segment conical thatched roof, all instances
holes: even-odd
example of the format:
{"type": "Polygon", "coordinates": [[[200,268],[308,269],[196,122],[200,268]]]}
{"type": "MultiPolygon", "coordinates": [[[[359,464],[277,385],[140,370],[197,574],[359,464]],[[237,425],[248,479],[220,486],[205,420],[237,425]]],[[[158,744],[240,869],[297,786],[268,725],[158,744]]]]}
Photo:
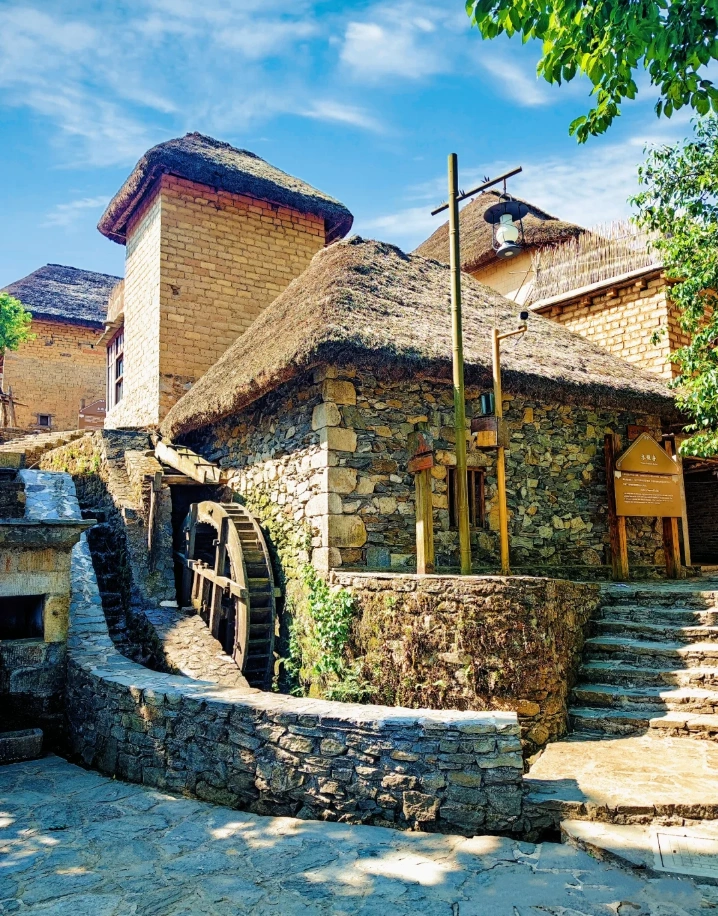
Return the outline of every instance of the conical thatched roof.
{"type": "Polygon", "coordinates": [[[148,191],[164,172],[220,190],[274,203],[325,219],[326,242],[345,236],[351,228],[354,217],[343,204],[306,183],[276,168],[252,152],[235,148],[229,144],[195,132],[160,144],[150,149],[139,161],[130,175],[108,205],[98,225],[99,232],[120,244],[125,244],[128,220],[148,191]]]}
{"type": "MultiPolygon", "coordinates": [[[[499,200],[500,193],[490,190],[479,195],[460,211],[459,230],[461,243],[462,269],[471,273],[496,258],[492,245],[492,226],[484,220],[484,212],[499,200]]],[[[521,200],[528,208],[529,212],[523,220],[525,239],[527,249],[554,244],[579,235],[585,231],[581,227],[558,219],[525,200],[521,200]]],[[[414,253],[448,263],[449,259],[449,248],[448,221],[435,231],[431,236],[415,249],[414,253]]]]}
{"type": "MultiPolygon", "coordinates": [[[[321,250],[301,276],[294,280],[172,409],[162,424],[162,434],[172,438],[231,415],[285,381],[319,364],[350,362],[412,373],[427,372],[436,377],[451,377],[451,334],[448,267],[438,262],[405,253],[391,245],[354,237],[321,250]]],[[[503,364],[505,390],[541,399],[650,410],[664,414],[672,412],[672,398],[663,383],[552,321],[531,315],[528,334],[516,344],[505,345],[503,364]]],[[[467,382],[491,386],[491,328],[514,329],[519,323],[519,307],[466,275],[462,281],[464,307],[463,322],[467,382]]]]}
{"type": "Polygon", "coordinates": [[[111,291],[120,281],[119,277],[57,264],[48,264],[6,287],[4,291],[17,298],[34,317],[94,327],[103,327],[111,291]]]}

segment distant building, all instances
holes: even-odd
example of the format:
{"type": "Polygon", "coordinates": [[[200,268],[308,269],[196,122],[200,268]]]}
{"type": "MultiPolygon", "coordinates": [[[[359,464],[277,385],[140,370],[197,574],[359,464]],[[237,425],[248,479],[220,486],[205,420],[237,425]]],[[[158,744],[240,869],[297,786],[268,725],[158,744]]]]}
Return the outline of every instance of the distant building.
{"type": "Polygon", "coordinates": [[[106,353],[104,347],[98,344],[103,331],[109,294],[119,281],[118,277],[55,264],[49,264],[6,287],[5,291],[19,300],[32,315],[31,331],[36,338],[21,345],[18,350],[5,353],[2,374],[2,390],[6,393],[11,390],[15,404],[16,427],[28,430],[73,430],[78,428],[80,412],[93,402],[104,401],[106,353]]]}

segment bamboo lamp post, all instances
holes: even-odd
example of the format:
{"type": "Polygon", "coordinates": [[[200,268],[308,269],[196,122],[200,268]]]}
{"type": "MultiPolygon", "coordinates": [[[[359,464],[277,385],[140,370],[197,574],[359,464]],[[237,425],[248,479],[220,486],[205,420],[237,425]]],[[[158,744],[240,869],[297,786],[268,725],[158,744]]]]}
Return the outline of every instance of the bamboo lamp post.
{"type": "MultiPolygon", "coordinates": [[[[468,192],[460,192],[458,186],[458,154],[450,153],[448,159],[448,201],[431,211],[432,216],[449,209],[449,229],[451,285],[452,343],[453,387],[454,391],[454,420],[456,447],[456,485],[457,515],[462,575],[471,575],[471,553],[466,450],[466,422],[461,299],[461,267],[459,221],[459,203],[464,200],[522,171],[519,167],[488,181],[468,192]]],[[[504,516],[506,516],[505,503],[505,475],[504,471],[504,516]]],[[[506,532],[507,555],[508,557],[508,536],[506,532]]],[[[500,409],[500,402],[497,398],[497,409],[500,409]]]]}

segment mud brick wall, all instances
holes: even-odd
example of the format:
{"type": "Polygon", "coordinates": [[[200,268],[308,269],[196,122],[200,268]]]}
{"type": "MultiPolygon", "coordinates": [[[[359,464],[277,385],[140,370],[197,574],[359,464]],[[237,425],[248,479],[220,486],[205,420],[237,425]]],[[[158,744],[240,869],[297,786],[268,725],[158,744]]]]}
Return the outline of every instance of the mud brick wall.
{"type": "Polygon", "coordinates": [[[175,176],[164,175],[150,199],[134,215],[128,228],[125,290],[125,399],[107,415],[107,426],[141,426],[159,422],[174,403],[214,363],[272,300],[308,266],[312,256],[326,244],[323,219],[262,201],[213,189],[175,176]]]}
{"type": "Polygon", "coordinates": [[[540,578],[431,576],[355,573],[334,571],[330,581],[352,592],[359,608],[350,646],[353,654],[362,660],[361,675],[377,689],[376,701],[411,706],[430,706],[434,708],[512,710],[518,713],[525,755],[533,754],[548,741],[566,734],[569,692],[575,681],[589,619],[599,603],[598,585],[540,578]]]}
{"type": "Polygon", "coordinates": [[[31,330],[36,339],[21,344],[18,350],[5,352],[3,382],[4,390],[12,389],[17,402],[15,409],[17,426],[26,429],[37,429],[37,414],[51,415],[52,430],[77,430],[78,417],[83,401],[87,404],[105,397],[106,352],[104,346],[96,346],[103,329],[80,326],[69,323],[32,319],[31,330]]]}

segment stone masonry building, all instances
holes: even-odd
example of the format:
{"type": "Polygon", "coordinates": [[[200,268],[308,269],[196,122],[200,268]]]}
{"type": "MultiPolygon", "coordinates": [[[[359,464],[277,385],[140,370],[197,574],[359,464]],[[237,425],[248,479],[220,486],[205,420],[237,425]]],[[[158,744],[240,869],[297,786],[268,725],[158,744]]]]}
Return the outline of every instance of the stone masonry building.
{"type": "Polygon", "coordinates": [[[4,355],[2,374],[2,390],[7,393],[11,388],[15,402],[16,427],[26,430],[77,430],[79,413],[87,406],[99,401],[104,408],[106,352],[100,343],[110,292],[119,281],[119,277],[53,264],[49,264],[6,287],[5,291],[19,300],[32,315],[31,331],[36,337],[4,355]]]}

